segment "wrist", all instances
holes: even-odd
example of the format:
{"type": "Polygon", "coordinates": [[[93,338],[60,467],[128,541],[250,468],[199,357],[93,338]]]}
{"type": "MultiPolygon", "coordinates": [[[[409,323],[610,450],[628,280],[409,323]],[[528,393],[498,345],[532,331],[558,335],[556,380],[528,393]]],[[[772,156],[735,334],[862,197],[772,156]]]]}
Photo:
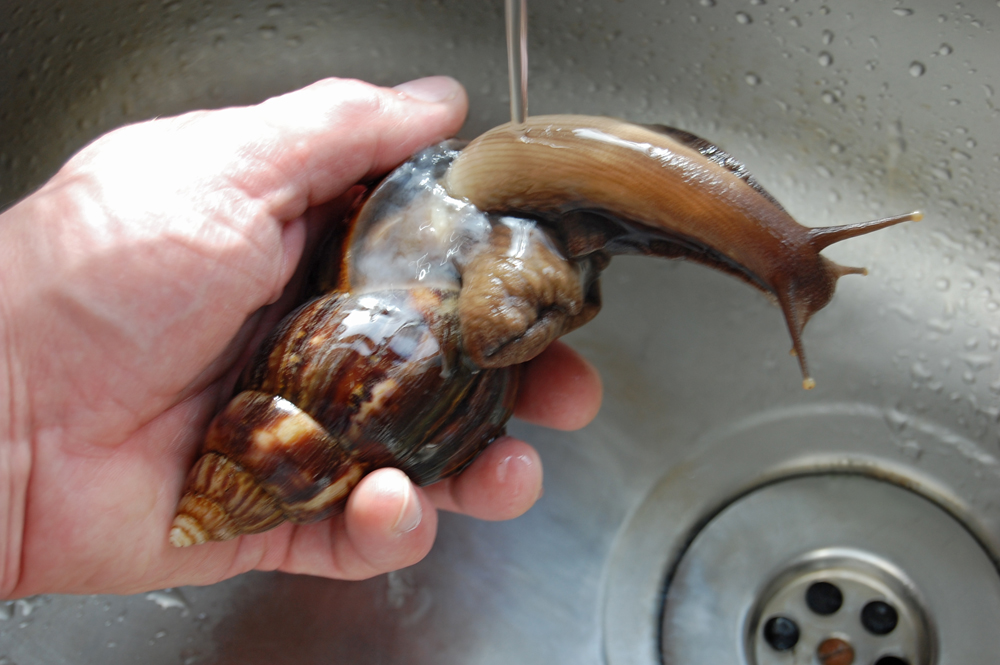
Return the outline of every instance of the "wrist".
{"type": "Polygon", "coordinates": [[[14,333],[16,309],[12,300],[20,262],[16,256],[17,238],[23,203],[0,215],[0,599],[16,594],[21,571],[28,487],[31,463],[31,439],[29,431],[27,392],[24,379],[24,369],[18,360],[14,333]]]}

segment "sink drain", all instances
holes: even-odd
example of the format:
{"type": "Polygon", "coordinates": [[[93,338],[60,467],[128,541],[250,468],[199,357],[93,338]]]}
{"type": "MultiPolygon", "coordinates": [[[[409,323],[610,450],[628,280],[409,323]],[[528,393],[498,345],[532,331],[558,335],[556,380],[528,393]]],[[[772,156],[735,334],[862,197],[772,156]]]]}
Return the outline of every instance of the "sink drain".
{"type": "Polygon", "coordinates": [[[604,654],[609,665],[934,665],[996,662],[1000,647],[1000,577],[990,552],[1000,552],[1000,464],[970,441],[914,418],[902,442],[885,411],[862,405],[845,404],[778,410],[720,430],[705,441],[693,455],[669,469],[632,513],[616,540],[604,580],[604,654]]]}
{"type": "Polygon", "coordinates": [[[663,611],[661,641],[663,661],[671,665],[693,665],[706,662],[744,663],[751,665],[932,665],[938,661],[941,625],[947,629],[948,662],[981,662],[971,654],[1000,653],[1000,641],[989,626],[1000,620],[1000,595],[982,595],[984,588],[998,589],[996,572],[977,541],[952,517],[924,497],[889,483],[858,475],[832,474],[788,479],[761,487],[729,505],[700,530],[680,559],[667,589],[663,611]]]}

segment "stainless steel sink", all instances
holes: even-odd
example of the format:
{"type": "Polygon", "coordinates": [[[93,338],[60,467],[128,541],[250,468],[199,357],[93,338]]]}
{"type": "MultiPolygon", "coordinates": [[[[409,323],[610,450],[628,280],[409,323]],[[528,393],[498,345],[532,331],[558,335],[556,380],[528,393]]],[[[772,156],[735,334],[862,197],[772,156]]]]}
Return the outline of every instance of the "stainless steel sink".
{"type": "MultiPolygon", "coordinates": [[[[870,267],[870,276],[844,279],[833,303],[811,322],[805,338],[818,388],[802,392],[780,312],[744,284],[696,265],[618,258],[605,276],[605,311],[569,340],[603,371],[606,401],[597,421],[583,431],[565,435],[515,423],[513,431],[537,444],[546,466],[546,495],[524,518],[497,524],[444,515],[436,547],[424,563],[359,584],[274,574],[250,574],[213,587],[167,590],[131,597],[38,597],[0,605],[0,663],[611,663],[812,663],[815,641],[837,634],[854,645],[859,665],[995,662],[997,633],[955,620],[967,614],[988,627],[1000,619],[1000,362],[1000,219],[1000,7],[996,1],[598,0],[591,2],[533,2],[530,8],[531,111],[603,114],[677,126],[713,140],[746,162],[759,180],[805,225],[843,224],[922,208],[926,219],[829,249],[831,259],[870,267]],[[860,624],[856,611],[870,596],[893,600],[902,622],[891,644],[860,624]],[[843,611],[826,616],[804,605],[797,588],[817,580],[843,580],[843,611]],[[764,625],[782,613],[801,630],[798,645],[783,651],[767,642],[764,625]]],[[[91,138],[121,124],[191,109],[253,102],[326,76],[352,76],[386,84],[435,73],[451,74],[467,85],[473,106],[463,133],[470,137],[505,120],[508,110],[502,3],[395,0],[380,3],[271,1],[105,0],[86,3],[39,0],[0,6],[0,207],[25,195],[91,138]]]]}

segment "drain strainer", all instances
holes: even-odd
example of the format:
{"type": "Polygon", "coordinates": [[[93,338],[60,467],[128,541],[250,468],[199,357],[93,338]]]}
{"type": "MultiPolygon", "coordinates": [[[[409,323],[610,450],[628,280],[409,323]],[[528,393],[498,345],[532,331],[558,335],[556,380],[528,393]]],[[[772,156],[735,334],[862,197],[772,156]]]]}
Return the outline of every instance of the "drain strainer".
{"type": "Polygon", "coordinates": [[[750,610],[746,633],[748,660],[758,665],[777,665],[799,656],[807,661],[811,653],[821,665],[850,665],[858,663],[929,665],[934,654],[935,632],[914,584],[897,566],[866,551],[830,547],[809,553],[787,567],[760,595],[757,604],[750,610]]]}
{"type": "Polygon", "coordinates": [[[952,517],[925,498],[895,485],[862,476],[835,474],[790,479],[768,485],[734,502],[703,527],[682,556],[668,585],[663,612],[661,645],[663,661],[670,665],[693,665],[708,662],[760,665],[931,665],[938,662],[959,663],[988,662],[983,656],[1000,654],[1000,639],[995,628],[1000,620],[1000,594],[982,594],[983,586],[997,588],[997,573],[977,541],[952,517]],[[947,631],[948,640],[939,640],[939,630],[947,631]],[[940,643],[947,657],[938,659],[940,643]]]}

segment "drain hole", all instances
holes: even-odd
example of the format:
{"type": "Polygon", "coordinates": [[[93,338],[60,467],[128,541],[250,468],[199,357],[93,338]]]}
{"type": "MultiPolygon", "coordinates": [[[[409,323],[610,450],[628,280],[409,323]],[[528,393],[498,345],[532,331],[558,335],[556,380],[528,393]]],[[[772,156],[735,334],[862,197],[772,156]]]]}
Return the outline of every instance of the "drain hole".
{"type": "Polygon", "coordinates": [[[861,613],[861,622],[865,629],[876,635],[886,635],[892,632],[895,628],[898,622],[898,615],[896,610],[890,605],[882,601],[872,601],[865,605],[861,613]]]}
{"type": "Polygon", "coordinates": [[[842,593],[838,587],[828,582],[816,582],[807,589],[806,596],[806,602],[809,608],[814,612],[821,615],[830,615],[838,611],[842,605],[843,601],[843,597],[842,593]]]}
{"type": "Polygon", "coordinates": [[[909,665],[908,661],[898,657],[894,656],[885,656],[876,661],[875,665],[909,665]]]}
{"type": "Polygon", "coordinates": [[[763,629],[763,634],[765,639],[771,647],[778,651],[786,651],[794,647],[798,642],[800,635],[799,629],[796,623],[792,620],[785,617],[780,616],[773,617],[766,622],[763,629]]]}

